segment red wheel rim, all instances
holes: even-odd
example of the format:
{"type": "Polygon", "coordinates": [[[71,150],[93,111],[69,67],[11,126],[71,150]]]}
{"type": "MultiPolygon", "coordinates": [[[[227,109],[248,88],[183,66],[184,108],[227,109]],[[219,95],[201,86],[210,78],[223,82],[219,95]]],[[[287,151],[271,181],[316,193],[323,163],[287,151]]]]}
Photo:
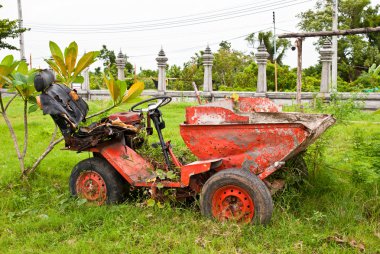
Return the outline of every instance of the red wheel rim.
{"type": "Polygon", "coordinates": [[[107,196],[107,191],[105,182],[101,175],[96,172],[92,171],[88,171],[86,172],[82,172],[78,178],[76,182],[76,188],[78,196],[81,198],[87,199],[90,203],[91,202],[95,203],[99,205],[103,204],[106,200],[107,196]]]}
{"type": "Polygon", "coordinates": [[[247,191],[240,187],[232,185],[228,185],[221,188],[216,191],[213,196],[212,201],[212,210],[213,216],[217,219],[221,221],[230,220],[247,223],[253,219],[254,213],[254,203],[247,191]]]}

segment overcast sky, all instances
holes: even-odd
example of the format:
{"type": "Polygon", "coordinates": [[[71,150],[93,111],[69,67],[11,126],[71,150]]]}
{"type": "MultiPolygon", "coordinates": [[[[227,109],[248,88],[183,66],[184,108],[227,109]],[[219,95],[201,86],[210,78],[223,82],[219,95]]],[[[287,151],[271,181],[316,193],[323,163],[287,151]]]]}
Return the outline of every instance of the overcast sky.
{"type": "MultiPolygon", "coordinates": [[[[32,29],[25,33],[25,50],[28,61],[32,55],[33,67],[47,67],[43,60],[50,56],[48,44],[49,40],[55,41],[61,48],[66,47],[73,39],[78,43],[80,52],[96,50],[100,50],[103,44],[117,53],[120,49],[129,56],[129,61],[138,67],[156,69],[155,59],[162,45],[169,60],[168,65],[176,64],[182,66],[194,53],[205,49],[208,43],[213,51],[217,51],[219,42],[226,40],[231,42],[232,48],[246,52],[252,51],[244,39],[247,34],[263,30],[267,31],[273,29],[272,11],[276,12],[277,34],[292,31],[298,31],[296,14],[314,7],[316,0],[241,0],[237,1],[225,0],[193,0],[189,1],[169,0],[152,1],[144,0],[133,1],[117,0],[102,1],[98,0],[22,0],[24,26],[32,29]]],[[[312,45],[313,39],[305,39],[303,54],[303,66],[307,67],[318,62],[318,54],[312,45]]],[[[16,0],[0,0],[2,7],[0,11],[0,18],[18,19],[16,0]]],[[[296,52],[288,50],[284,63],[296,67],[296,52]]],[[[15,51],[0,50],[0,58],[10,53],[19,59],[19,53],[15,51]]],[[[18,40],[7,40],[18,46],[18,40]]],[[[372,0],[372,4],[379,4],[380,0],[372,0]]]]}

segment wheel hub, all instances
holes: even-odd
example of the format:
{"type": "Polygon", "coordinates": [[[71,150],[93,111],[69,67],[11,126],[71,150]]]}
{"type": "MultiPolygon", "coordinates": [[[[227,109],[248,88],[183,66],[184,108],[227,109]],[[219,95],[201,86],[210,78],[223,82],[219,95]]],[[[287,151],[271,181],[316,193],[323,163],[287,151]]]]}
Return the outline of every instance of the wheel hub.
{"type": "Polygon", "coordinates": [[[221,221],[230,220],[247,223],[251,221],[254,215],[254,203],[252,199],[248,193],[242,188],[234,185],[230,185],[218,189],[214,194],[212,200],[212,210],[213,216],[217,219],[221,221]]]}
{"type": "Polygon", "coordinates": [[[78,196],[81,198],[87,199],[89,202],[93,202],[99,205],[103,204],[106,200],[107,198],[107,191],[105,182],[101,175],[96,172],[92,171],[88,171],[81,173],[76,182],[76,188],[78,196]]]}

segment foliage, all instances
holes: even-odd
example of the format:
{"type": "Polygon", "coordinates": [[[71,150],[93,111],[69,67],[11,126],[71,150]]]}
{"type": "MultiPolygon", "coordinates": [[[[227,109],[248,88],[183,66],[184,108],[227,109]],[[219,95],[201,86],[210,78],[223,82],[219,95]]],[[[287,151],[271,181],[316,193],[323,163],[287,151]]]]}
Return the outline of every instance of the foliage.
{"type": "Polygon", "coordinates": [[[119,80],[115,80],[111,74],[109,78],[105,75],[104,76],[104,81],[107,87],[114,105],[115,106],[133,99],[140,95],[144,88],[144,83],[142,82],[136,82],[130,87],[128,91],[127,90],[127,85],[126,81],[119,80]]]}
{"type": "Polygon", "coordinates": [[[141,69],[137,77],[140,80],[144,80],[145,88],[148,89],[155,89],[156,87],[154,82],[153,79],[156,80],[158,75],[158,71],[157,70],[141,69]]]}
{"type": "MultiPolygon", "coordinates": [[[[355,134],[355,129],[361,129],[364,133],[364,144],[372,137],[377,138],[379,115],[373,115],[367,112],[358,112],[351,120],[366,122],[339,124],[329,130],[323,141],[320,158],[316,162],[320,167],[313,172],[311,153],[306,156],[309,168],[309,184],[297,189],[289,189],[276,197],[273,219],[267,227],[237,225],[233,223],[221,223],[201,217],[196,201],[164,203],[164,208],[143,206],[133,195],[131,200],[119,205],[97,207],[89,206],[80,199],[71,199],[67,186],[68,177],[75,164],[88,157],[88,153],[78,153],[57,150],[50,154],[42,164],[37,174],[27,183],[20,182],[15,172],[17,160],[16,156],[10,156],[0,162],[0,189],[1,193],[0,220],[0,253],[33,253],[37,251],[49,253],[85,253],[89,252],[102,253],[286,253],[358,253],[358,248],[331,239],[340,237],[364,244],[366,253],[376,253],[380,251],[379,242],[379,183],[372,172],[368,175],[362,173],[364,182],[353,183],[353,168],[351,156],[360,148],[354,148],[353,140],[358,139],[356,147],[361,147],[360,133],[355,134]]],[[[184,121],[185,107],[191,104],[172,103],[162,108],[167,126],[163,131],[164,137],[171,137],[175,154],[180,148],[187,149],[181,139],[178,125],[184,121]]],[[[41,153],[54,126],[49,117],[35,116],[31,121],[31,157],[37,157],[41,153]]],[[[19,136],[22,132],[22,118],[19,113],[22,108],[22,101],[18,99],[8,112],[15,121],[16,132],[19,136]]],[[[12,145],[9,140],[5,140],[0,147],[0,154],[8,154],[12,145]]],[[[104,107],[104,101],[89,102],[90,108],[94,113],[104,107]]],[[[0,132],[4,133],[6,129],[4,122],[0,121],[0,132]]],[[[126,111],[131,104],[120,106],[126,111]]],[[[359,156],[361,163],[369,160],[359,156]]],[[[152,139],[158,140],[157,134],[152,139]]],[[[316,143],[309,149],[314,149],[316,143]]]]}
{"type": "Polygon", "coordinates": [[[15,68],[18,66],[19,62],[20,61],[15,61],[12,55],[6,55],[2,60],[0,64],[0,89],[4,87],[6,84],[10,84],[11,82],[10,77],[15,68]]]}
{"type": "MultiPolygon", "coordinates": [[[[258,35],[258,40],[260,44],[262,42],[265,46],[269,54],[269,58],[268,58],[273,64],[274,62],[274,48],[273,35],[271,31],[267,31],[269,32],[260,32],[258,35]]],[[[290,40],[282,38],[278,39],[276,39],[276,60],[279,65],[282,65],[283,63],[282,61],[285,55],[285,52],[289,49],[291,45],[290,40]]],[[[254,48],[256,40],[255,35],[255,33],[250,33],[245,39],[249,44],[252,48],[254,48]]]]}
{"type": "MultiPolygon", "coordinates": [[[[18,48],[4,41],[8,38],[16,38],[21,34],[30,29],[26,28],[20,28],[18,22],[18,20],[0,19],[0,49],[2,49],[17,50],[18,48]]],[[[0,9],[4,6],[0,5],[0,9]]]]}
{"type": "MultiPolygon", "coordinates": [[[[116,60],[117,56],[113,50],[109,50],[106,45],[102,45],[102,49],[100,51],[98,58],[103,61],[103,72],[106,73],[111,73],[115,79],[116,77],[117,79],[117,71],[116,60]]],[[[133,73],[133,65],[128,61],[127,60],[127,55],[123,54],[123,56],[126,61],[124,68],[126,73],[126,74],[131,73],[133,73]]]]}
{"type": "Polygon", "coordinates": [[[58,45],[54,42],[50,40],[49,45],[50,49],[53,60],[45,59],[45,60],[49,65],[56,73],[56,77],[57,81],[62,83],[71,88],[72,83],[84,83],[84,78],[80,75],[82,71],[96,61],[96,57],[99,55],[99,51],[92,51],[85,53],[77,62],[78,54],[78,47],[75,41],[71,42],[68,47],[64,51],[64,55],[58,45]]]}
{"type": "MultiPolygon", "coordinates": [[[[380,37],[378,33],[369,33],[362,35],[354,35],[342,36],[338,41],[338,57],[339,61],[338,68],[339,75],[347,82],[353,82],[360,74],[362,69],[369,68],[373,63],[380,64],[380,37]]],[[[375,27],[380,25],[379,11],[380,5],[372,7],[369,0],[344,0],[339,3],[338,17],[339,15],[338,26],[339,29],[350,29],[369,26],[375,27]]],[[[331,30],[332,4],[332,0],[318,0],[314,8],[301,13],[297,17],[301,19],[298,25],[303,31],[316,31],[331,30]]],[[[324,38],[319,38],[317,49],[322,45],[324,38]]]]}
{"type": "Polygon", "coordinates": [[[248,56],[239,51],[224,47],[221,46],[218,51],[214,54],[213,77],[214,84],[218,90],[219,85],[220,86],[230,87],[234,88],[234,77],[236,73],[243,71],[245,67],[249,65],[253,60],[251,56],[248,56]]]}
{"type": "Polygon", "coordinates": [[[18,66],[16,73],[15,72],[12,76],[13,78],[12,82],[13,86],[17,91],[24,101],[28,101],[33,95],[35,92],[34,83],[34,79],[36,71],[37,70],[33,69],[29,70],[28,67],[27,63],[23,61],[21,61],[18,66]]]}
{"type": "Polygon", "coordinates": [[[91,72],[89,72],[90,85],[90,89],[93,90],[103,89],[106,88],[105,83],[104,85],[104,80],[101,73],[91,72]]]}
{"type": "Polygon", "coordinates": [[[380,85],[380,66],[379,64],[376,68],[376,64],[373,64],[368,70],[368,72],[362,72],[362,73],[354,83],[354,84],[358,86],[359,89],[368,88],[372,88],[379,87],[380,85]]]}

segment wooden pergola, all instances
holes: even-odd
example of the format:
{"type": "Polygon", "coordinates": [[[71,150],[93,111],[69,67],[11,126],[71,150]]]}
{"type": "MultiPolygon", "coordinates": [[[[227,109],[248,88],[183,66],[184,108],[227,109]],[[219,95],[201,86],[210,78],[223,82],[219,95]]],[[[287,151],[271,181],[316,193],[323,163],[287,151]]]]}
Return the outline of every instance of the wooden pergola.
{"type": "Polygon", "coordinates": [[[296,38],[297,55],[298,59],[297,64],[297,95],[296,100],[298,105],[302,104],[301,103],[301,96],[302,80],[301,82],[302,74],[302,40],[307,37],[315,37],[328,36],[347,35],[360,34],[373,33],[380,32],[380,26],[376,26],[378,27],[373,27],[359,28],[343,30],[324,31],[312,32],[291,33],[287,33],[279,35],[278,38],[296,38]]]}

